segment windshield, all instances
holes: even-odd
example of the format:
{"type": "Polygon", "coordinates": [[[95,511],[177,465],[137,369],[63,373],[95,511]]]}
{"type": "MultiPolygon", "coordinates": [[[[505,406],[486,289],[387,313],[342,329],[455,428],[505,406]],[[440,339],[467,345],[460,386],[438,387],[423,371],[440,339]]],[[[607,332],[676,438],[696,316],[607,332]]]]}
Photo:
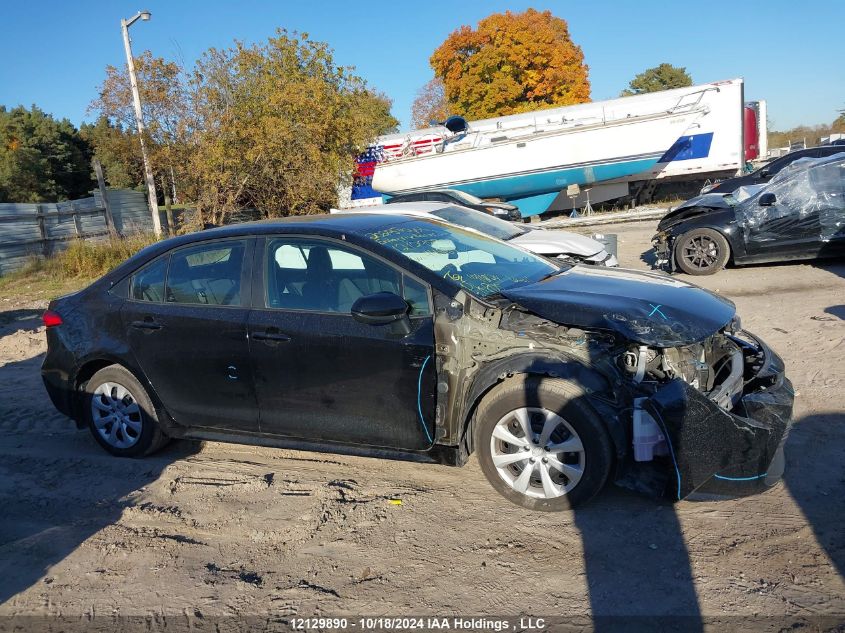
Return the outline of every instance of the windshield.
{"type": "Polygon", "coordinates": [[[744,185],[739,187],[730,194],[725,195],[725,199],[730,206],[734,206],[738,203],[755,196],[767,185],[764,184],[756,184],[752,185],[744,185]]]}
{"type": "Polygon", "coordinates": [[[449,192],[455,197],[467,203],[475,205],[483,204],[483,200],[477,197],[462,191],[458,190],[449,190],[449,192]]]}
{"type": "Polygon", "coordinates": [[[494,295],[505,289],[533,283],[558,272],[560,268],[541,258],[521,249],[466,229],[421,219],[408,221],[365,234],[369,238],[384,246],[392,249],[422,265],[437,274],[456,283],[476,296],[487,297],[494,295]]]}
{"type": "Polygon", "coordinates": [[[482,212],[471,209],[450,206],[433,211],[431,214],[453,224],[476,230],[492,237],[506,241],[524,233],[525,230],[513,224],[482,212]]]}

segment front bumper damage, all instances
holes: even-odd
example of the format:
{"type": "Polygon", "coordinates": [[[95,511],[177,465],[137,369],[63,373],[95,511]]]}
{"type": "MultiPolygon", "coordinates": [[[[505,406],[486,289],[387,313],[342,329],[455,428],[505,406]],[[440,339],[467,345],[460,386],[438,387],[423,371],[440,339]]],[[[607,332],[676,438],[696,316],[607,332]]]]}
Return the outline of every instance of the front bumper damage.
{"type": "Polygon", "coordinates": [[[619,267],[619,262],[615,255],[604,249],[588,257],[584,257],[580,261],[586,264],[610,267],[619,267]]]}
{"type": "Polygon", "coordinates": [[[665,232],[660,232],[653,236],[651,242],[656,257],[655,266],[671,272],[676,272],[676,263],[673,254],[673,243],[674,237],[665,232]]]}
{"type": "Polygon", "coordinates": [[[784,471],[784,446],[790,428],[794,396],[792,385],[785,376],[783,361],[759,339],[744,333],[749,340],[734,339],[743,346],[745,358],[745,374],[742,394],[730,412],[679,378],[656,387],[646,402],[646,409],[655,419],[665,435],[669,449],[669,469],[668,496],[678,499],[702,499],[741,496],[758,492],[777,483],[784,471]]]}

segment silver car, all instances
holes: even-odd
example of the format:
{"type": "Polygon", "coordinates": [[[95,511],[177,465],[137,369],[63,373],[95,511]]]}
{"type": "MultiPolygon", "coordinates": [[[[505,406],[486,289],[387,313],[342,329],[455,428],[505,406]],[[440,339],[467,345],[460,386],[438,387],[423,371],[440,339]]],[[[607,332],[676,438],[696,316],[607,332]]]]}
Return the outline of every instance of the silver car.
{"type": "Polygon", "coordinates": [[[394,203],[388,206],[380,205],[338,210],[332,210],[332,213],[378,213],[423,216],[432,215],[456,225],[472,229],[498,239],[512,243],[544,257],[563,259],[580,263],[614,267],[618,266],[618,258],[607,252],[601,242],[579,234],[563,231],[553,231],[527,225],[508,222],[476,210],[448,203],[426,202],[394,203]]]}

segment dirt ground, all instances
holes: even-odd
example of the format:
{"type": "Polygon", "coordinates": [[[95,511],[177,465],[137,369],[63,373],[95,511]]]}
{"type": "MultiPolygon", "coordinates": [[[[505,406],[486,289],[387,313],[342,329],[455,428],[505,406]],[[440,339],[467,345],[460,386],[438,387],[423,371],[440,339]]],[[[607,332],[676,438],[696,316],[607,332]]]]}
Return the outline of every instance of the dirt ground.
{"type": "MultiPolygon", "coordinates": [[[[0,615],[151,616],[155,622],[200,622],[216,616],[247,616],[427,615],[688,616],[693,630],[699,617],[717,617],[746,629],[744,617],[756,617],[773,631],[792,619],[825,616],[845,622],[845,262],[761,266],[728,270],[697,282],[736,301],[744,324],[783,355],[798,394],[784,483],[764,494],[730,501],[665,504],[609,486],[593,503],[573,514],[532,514],[503,501],[485,481],[474,458],[464,469],[213,443],[177,442],[145,461],[109,458],[90,437],[52,409],[38,372],[46,348],[39,315],[45,303],[0,300],[0,615]]],[[[622,265],[643,269],[655,221],[601,227],[602,232],[618,234],[622,265]]]]}

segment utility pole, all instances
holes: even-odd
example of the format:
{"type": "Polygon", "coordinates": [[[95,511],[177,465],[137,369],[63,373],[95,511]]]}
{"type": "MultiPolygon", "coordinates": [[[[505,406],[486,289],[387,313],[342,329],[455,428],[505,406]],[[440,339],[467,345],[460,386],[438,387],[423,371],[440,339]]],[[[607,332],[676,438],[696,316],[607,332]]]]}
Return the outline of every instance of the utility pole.
{"type": "Polygon", "coordinates": [[[151,17],[151,13],[147,11],[140,11],[130,19],[121,19],[121,25],[134,104],[135,116],[140,142],[148,194],[150,211],[152,216],[153,227],[156,237],[160,237],[162,232],[157,200],[157,196],[153,173],[147,154],[144,137],[144,127],[141,103],[128,29],[133,24],[139,19],[147,22],[151,17]]]}

